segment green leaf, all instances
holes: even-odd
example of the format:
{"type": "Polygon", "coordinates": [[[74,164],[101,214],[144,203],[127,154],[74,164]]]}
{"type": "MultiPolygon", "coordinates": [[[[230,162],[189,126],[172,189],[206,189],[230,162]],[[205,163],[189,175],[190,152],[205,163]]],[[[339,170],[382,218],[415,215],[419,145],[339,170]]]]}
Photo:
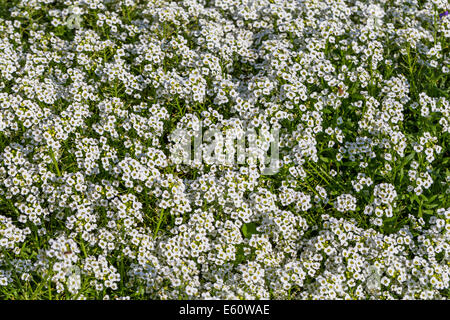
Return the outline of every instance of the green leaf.
{"type": "Polygon", "coordinates": [[[258,234],[257,227],[255,223],[246,223],[245,225],[244,223],[241,229],[244,236],[244,237],[249,239],[254,234],[258,234]]]}

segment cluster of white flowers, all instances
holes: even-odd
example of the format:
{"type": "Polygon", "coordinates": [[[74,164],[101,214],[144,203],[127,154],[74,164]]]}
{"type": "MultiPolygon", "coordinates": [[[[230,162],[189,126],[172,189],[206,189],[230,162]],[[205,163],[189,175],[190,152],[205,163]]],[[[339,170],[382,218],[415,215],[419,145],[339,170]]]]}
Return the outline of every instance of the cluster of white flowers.
{"type": "Polygon", "coordinates": [[[354,211],[356,210],[356,205],[357,199],[353,196],[350,194],[343,194],[338,197],[337,196],[336,206],[335,204],[336,210],[337,210],[341,212],[354,211]]]}
{"type": "Polygon", "coordinates": [[[376,218],[372,218],[371,221],[374,225],[382,226],[383,222],[382,218],[389,218],[393,217],[395,205],[394,201],[397,196],[397,194],[394,186],[390,184],[386,183],[381,183],[383,184],[376,185],[374,189],[374,201],[370,204],[365,207],[364,213],[368,215],[374,214],[376,218]]]}
{"type": "Polygon", "coordinates": [[[366,0],[184,0],[180,1],[90,0],[12,0],[0,10],[0,297],[15,287],[35,287],[65,298],[170,299],[441,299],[449,298],[450,252],[449,152],[450,108],[448,87],[450,16],[440,14],[449,8],[446,1],[366,0]],[[279,132],[277,172],[268,176],[263,160],[275,139],[270,130],[279,132]],[[223,149],[239,155],[233,141],[245,138],[250,142],[239,146],[257,156],[233,161],[222,155],[223,149]],[[191,154],[178,146],[191,142],[202,131],[227,132],[227,139],[206,134],[191,154]]]}

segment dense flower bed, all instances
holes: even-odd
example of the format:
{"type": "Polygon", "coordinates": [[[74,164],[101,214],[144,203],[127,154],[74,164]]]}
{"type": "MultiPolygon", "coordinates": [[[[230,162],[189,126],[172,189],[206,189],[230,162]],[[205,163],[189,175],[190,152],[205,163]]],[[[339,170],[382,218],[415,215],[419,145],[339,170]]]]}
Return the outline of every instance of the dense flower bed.
{"type": "Polygon", "coordinates": [[[0,0],[0,298],[13,299],[109,299],[433,299],[449,298],[450,249],[449,120],[450,19],[447,0],[389,0],[185,0],[181,1],[95,0],[0,0]],[[217,156],[221,150],[234,150],[233,143],[209,136],[194,147],[210,157],[181,159],[180,141],[189,142],[207,130],[249,140],[241,146],[259,156],[236,161],[217,156]],[[263,158],[276,145],[274,170],[268,174],[263,158]]]}

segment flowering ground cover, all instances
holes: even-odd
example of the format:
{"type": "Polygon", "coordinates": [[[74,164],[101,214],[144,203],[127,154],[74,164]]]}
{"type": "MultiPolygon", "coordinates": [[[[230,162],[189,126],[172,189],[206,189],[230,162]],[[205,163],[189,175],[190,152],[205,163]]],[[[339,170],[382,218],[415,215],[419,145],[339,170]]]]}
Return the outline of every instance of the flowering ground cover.
{"type": "Polygon", "coordinates": [[[450,199],[449,120],[450,17],[446,0],[187,0],[177,1],[155,0],[0,0],[0,299],[448,299],[450,267],[450,199]]]}

